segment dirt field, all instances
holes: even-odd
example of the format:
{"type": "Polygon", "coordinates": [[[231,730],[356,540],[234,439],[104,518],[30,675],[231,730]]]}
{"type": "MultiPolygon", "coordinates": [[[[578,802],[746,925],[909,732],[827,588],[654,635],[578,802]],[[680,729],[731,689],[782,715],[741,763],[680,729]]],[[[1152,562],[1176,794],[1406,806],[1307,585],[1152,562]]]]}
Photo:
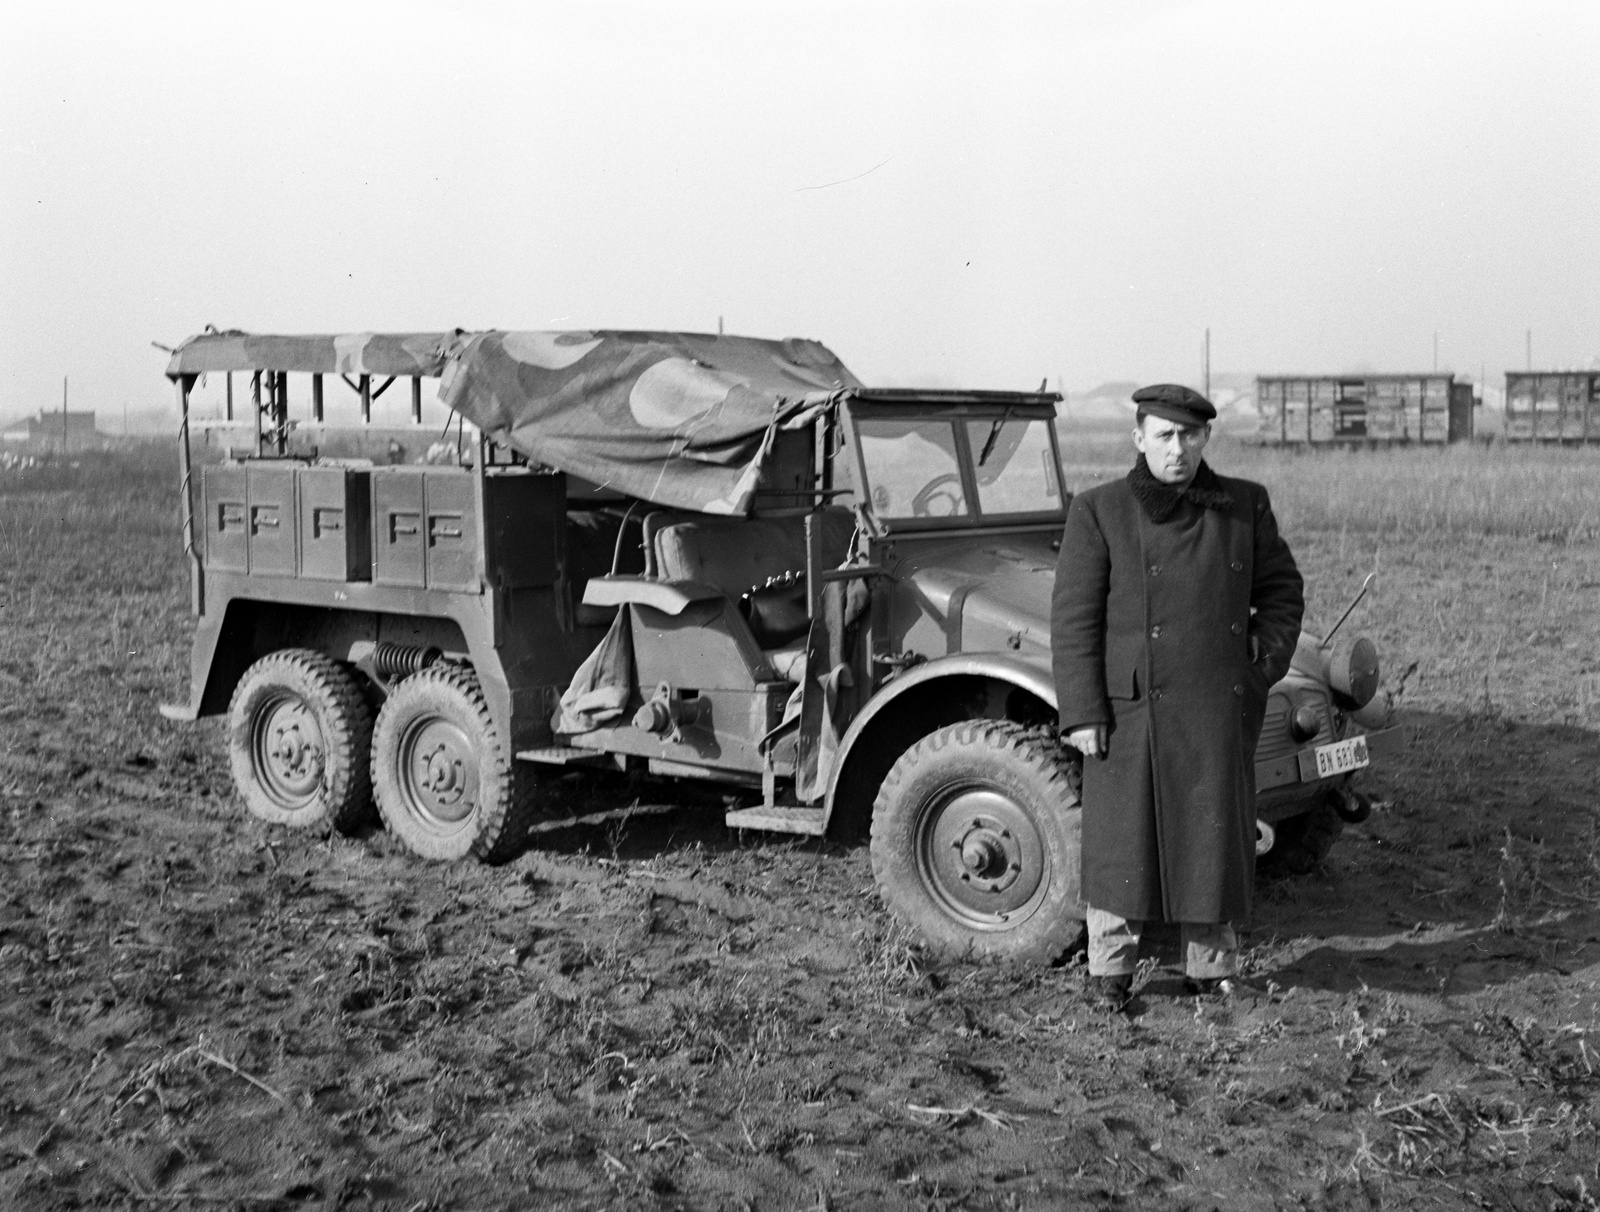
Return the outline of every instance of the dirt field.
{"type": "MultiPolygon", "coordinates": [[[[186,694],[189,622],[168,449],[0,479],[0,1208],[933,1208],[1595,1208],[1600,1191],[1596,1114],[1600,1083],[1600,844],[1592,785],[1600,760],[1600,540],[1525,520],[1491,534],[1447,502],[1436,526],[1338,521],[1337,476],[1359,474],[1363,501],[1478,476],[1481,463],[1333,462],[1219,451],[1216,465],[1272,484],[1324,625],[1370,569],[1381,585],[1355,622],[1378,642],[1413,738],[1403,761],[1367,780],[1382,806],[1313,876],[1260,886],[1247,959],[1267,995],[1231,1005],[1182,997],[1170,949],[1145,973],[1139,1013],[1109,1018],[1079,1005],[1080,969],[1013,971],[926,963],[878,907],[865,849],[729,835],[716,805],[657,784],[579,783],[559,793],[592,823],[544,831],[507,867],[432,866],[410,859],[380,831],[357,839],[298,835],[254,822],[232,801],[218,725],[167,725],[154,708],[186,694]]],[[[1591,460],[1550,453],[1546,481],[1600,483],[1591,460]]]]}

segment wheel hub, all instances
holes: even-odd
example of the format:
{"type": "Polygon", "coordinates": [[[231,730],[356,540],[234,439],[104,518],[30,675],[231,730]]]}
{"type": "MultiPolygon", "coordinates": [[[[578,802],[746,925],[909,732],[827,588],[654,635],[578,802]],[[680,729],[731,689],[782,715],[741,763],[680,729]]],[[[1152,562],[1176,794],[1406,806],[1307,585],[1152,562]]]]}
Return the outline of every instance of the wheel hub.
{"type": "Polygon", "coordinates": [[[978,817],[969,822],[970,831],[965,837],[952,843],[961,850],[961,860],[965,868],[964,877],[987,880],[997,885],[1002,881],[1012,882],[1020,868],[1020,858],[1016,856],[1010,832],[1001,828],[998,832],[978,817]]]}
{"type": "Polygon", "coordinates": [[[464,789],[464,779],[461,761],[440,744],[432,753],[421,756],[419,760],[422,771],[421,782],[442,801],[453,801],[460,798],[464,789]]]}
{"type": "Polygon", "coordinates": [[[324,766],[324,744],[320,725],[315,715],[304,701],[294,696],[284,696],[266,705],[258,718],[254,743],[261,784],[271,798],[283,808],[301,807],[315,796],[320,787],[324,766]]]}
{"type": "Polygon", "coordinates": [[[474,750],[468,735],[453,721],[438,717],[416,720],[402,744],[403,794],[415,813],[445,824],[456,824],[471,816],[477,805],[477,774],[474,750]]]}
{"type": "Polygon", "coordinates": [[[1015,914],[1031,902],[1047,882],[1047,849],[1042,835],[1025,808],[997,788],[965,788],[931,805],[925,818],[919,860],[922,877],[930,892],[952,915],[978,928],[1005,929],[1015,914]]]}

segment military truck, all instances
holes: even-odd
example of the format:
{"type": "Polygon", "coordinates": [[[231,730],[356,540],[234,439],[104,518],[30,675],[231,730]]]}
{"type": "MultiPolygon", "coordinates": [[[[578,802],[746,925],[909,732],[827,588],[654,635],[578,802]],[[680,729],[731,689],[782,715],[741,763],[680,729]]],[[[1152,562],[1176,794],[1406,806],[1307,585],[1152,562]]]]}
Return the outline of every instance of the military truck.
{"type": "MultiPolygon", "coordinates": [[[[225,714],[233,780],[251,814],[290,826],[356,829],[376,808],[388,830],[424,859],[501,861],[517,852],[551,777],[593,767],[708,783],[728,793],[727,826],[802,835],[867,835],[883,900],[938,952],[1049,962],[1080,940],[1078,758],[1058,743],[1049,646],[1049,605],[1066,505],[1053,393],[868,388],[820,343],[668,332],[451,333],[309,337],[207,332],[182,343],[168,366],[184,413],[182,510],[196,621],[189,703],[162,709],[177,721],[225,714]],[[324,416],[324,384],[369,401],[406,377],[418,420],[425,380],[460,422],[443,464],[385,466],[319,457],[305,436],[324,416]],[[194,474],[187,417],[198,377],[221,374],[248,380],[254,449],[194,474]],[[310,418],[289,416],[289,376],[309,376],[310,418]]],[[[1396,739],[1375,713],[1379,660],[1368,640],[1304,636],[1290,674],[1272,690],[1256,761],[1259,851],[1266,861],[1313,862],[1366,802],[1351,779],[1396,739]]]]}

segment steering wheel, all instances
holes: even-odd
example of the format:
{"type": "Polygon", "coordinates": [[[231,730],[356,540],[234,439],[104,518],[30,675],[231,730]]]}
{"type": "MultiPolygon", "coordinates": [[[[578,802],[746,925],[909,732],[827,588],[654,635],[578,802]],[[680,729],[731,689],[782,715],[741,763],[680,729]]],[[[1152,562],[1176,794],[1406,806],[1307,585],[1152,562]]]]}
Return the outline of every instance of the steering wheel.
{"type": "Polygon", "coordinates": [[[934,477],[916,493],[911,503],[912,514],[917,517],[934,516],[952,516],[962,511],[962,496],[959,486],[960,472],[945,472],[934,477]],[[941,499],[947,503],[943,508],[933,509],[933,502],[941,499]],[[958,486],[953,492],[948,486],[953,482],[958,486]]]}

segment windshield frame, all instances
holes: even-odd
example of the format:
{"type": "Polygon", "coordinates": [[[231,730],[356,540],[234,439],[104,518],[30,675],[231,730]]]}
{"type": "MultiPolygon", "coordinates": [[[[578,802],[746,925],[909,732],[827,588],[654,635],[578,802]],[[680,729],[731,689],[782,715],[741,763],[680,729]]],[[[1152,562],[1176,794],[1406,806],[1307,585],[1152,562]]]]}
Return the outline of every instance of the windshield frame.
{"type": "Polygon", "coordinates": [[[854,466],[855,499],[888,532],[909,532],[965,530],[988,526],[1014,526],[1036,523],[1063,524],[1070,495],[1066,489],[1053,406],[1036,404],[890,404],[853,400],[840,405],[854,466]],[[881,518],[871,504],[871,478],[860,441],[860,421],[881,420],[921,420],[952,424],[954,430],[956,455],[968,512],[963,515],[920,518],[881,518]],[[984,511],[976,474],[976,453],[971,447],[968,422],[993,422],[997,420],[1045,420],[1055,472],[1059,506],[1053,510],[1001,513],[984,511]]]}

